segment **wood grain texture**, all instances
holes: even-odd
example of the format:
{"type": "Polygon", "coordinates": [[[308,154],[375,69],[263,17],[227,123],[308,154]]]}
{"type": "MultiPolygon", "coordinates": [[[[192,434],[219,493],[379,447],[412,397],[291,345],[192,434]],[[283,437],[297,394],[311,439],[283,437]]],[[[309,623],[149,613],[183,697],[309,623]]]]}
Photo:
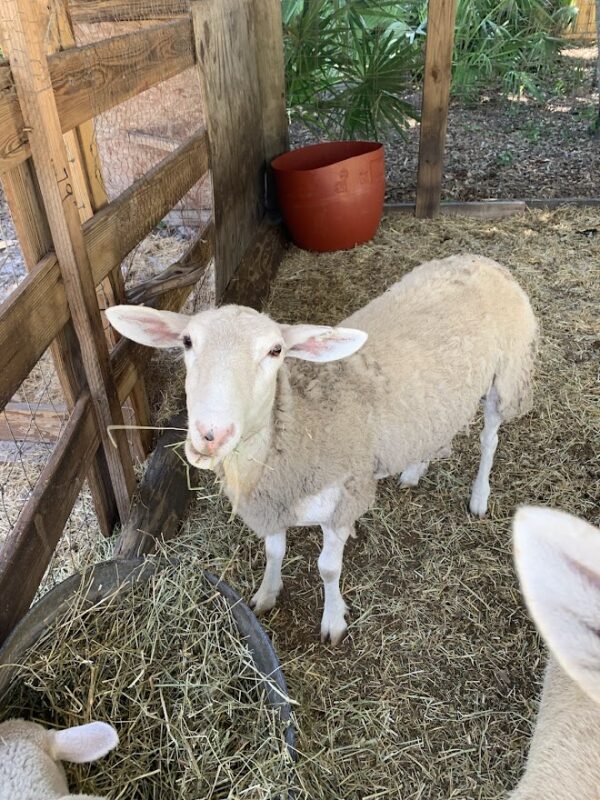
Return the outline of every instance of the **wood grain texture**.
{"type": "Polygon", "coordinates": [[[182,258],[175,262],[165,270],[152,279],[140,283],[128,290],[126,300],[130,304],[149,305],[162,294],[174,289],[195,286],[204,276],[214,254],[214,227],[212,223],[204,230],[199,233],[192,244],[182,258]]]}
{"type": "MultiPolygon", "coordinates": [[[[189,18],[165,23],[145,30],[118,36],[80,47],[67,49],[49,56],[48,62],[61,128],[66,132],[97,115],[190,67],[195,63],[191,24],[189,18]]],[[[28,157],[30,153],[28,135],[9,66],[0,66],[0,174],[28,157]]]]}
{"type": "Polygon", "coordinates": [[[254,0],[257,67],[261,99],[261,109],[265,166],[265,206],[267,211],[274,213],[278,205],[274,178],[270,165],[273,159],[289,149],[288,121],[285,94],[285,70],[283,44],[283,29],[281,9],[281,0],[254,0]]]}
{"type": "Polygon", "coordinates": [[[145,175],[134,183],[114,201],[99,212],[83,226],[86,245],[92,267],[95,285],[99,284],[123,259],[158,223],[178,201],[208,171],[208,146],[206,130],[200,129],[176,150],[168,155],[145,175]]]}
{"type": "Polygon", "coordinates": [[[122,423],[122,413],[110,370],[108,352],[104,338],[91,270],[73,191],[72,182],[44,47],[44,35],[47,25],[47,9],[42,0],[3,0],[5,29],[12,58],[11,67],[25,122],[30,129],[30,145],[40,189],[42,193],[55,250],[63,277],[72,318],[79,344],[86,377],[92,398],[120,515],[123,520],[128,516],[130,496],[135,483],[130,454],[125,443],[116,453],[112,450],[106,429],[110,423],[122,423]]]}
{"type": "MultiPolygon", "coordinates": [[[[84,225],[84,240],[93,275],[94,284],[98,285],[112,270],[119,266],[125,256],[165,215],[170,209],[206,171],[208,166],[208,150],[206,133],[201,131],[164,159],[145,176],[138,180],[118,198],[99,212],[84,225]]],[[[44,352],[68,321],[69,313],[65,295],[65,288],[55,255],[51,252],[32,272],[0,307],[0,409],[9,400],[44,352]],[[19,336],[25,325],[28,331],[26,340],[19,336]]]]}
{"type": "MultiPolygon", "coordinates": [[[[49,344],[66,405],[72,410],[78,396],[86,385],[77,337],[70,319],[64,286],[56,258],[53,253],[42,259],[52,248],[52,240],[31,159],[4,174],[3,184],[7,200],[22,248],[26,266],[30,274],[0,310],[0,374],[2,378],[0,389],[0,408],[6,403],[49,344]]],[[[104,453],[98,452],[89,472],[89,484],[101,531],[106,537],[111,533],[117,515],[115,498],[104,453]]]]}
{"type": "Polygon", "coordinates": [[[440,204],[443,169],[443,161],[451,80],[452,57],[457,0],[429,0],[423,94],[421,114],[419,160],[417,181],[416,204],[416,216],[420,218],[429,218],[435,216],[440,204]]]}
{"type": "Polygon", "coordinates": [[[63,530],[64,526],[79,492],[99,444],[97,429],[89,393],[85,392],[77,402],[65,430],[37,482],[32,494],[0,551],[0,644],[27,611],[37,591],[63,530]]]}
{"type": "Polygon", "coordinates": [[[214,201],[216,292],[219,299],[255,234],[257,226],[263,214],[262,202],[265,159],[261,105],[262,101],[256,54],[257,46],[254,0],[193,0],[191,6],[197,61],[210,144],[214,201]]]}
{"type": "Polygon", "coordinates": [[[93,23],[110,21],[114,22],[150,19],[169,19],[189,13],[189,0],[127,0],[70,0],[71,15],[74,21],[93,23]]]}
{"type": "Polygon", "coordinates": [[[271,284],[276,275],[277,269],[289,245],[289,241],[286,236],[282,227],[273,225],[264,220],[257,229],[254,239],[246,251],[234,276],[226,288],[222,298],[222,302],[248,305],[260,311],[268,296],[271,284]]]}
{"type": "MultiPolygon", "coordinates": [[[[175,537],[179,530],[193,495],[188,486],[186,465],[173,450],[172,445],[186,437],[184,432],[176,430],[166,430],[159,436],[154,452],[149,461],[146,471],[133,500],[131,516],[123,527],[116,544],[113,555],[116,558],[136,558],[153,551],[157,540],[166,541],[175,537]]],[[[181,412],[165,423],[167,428],[187,428],[187,413],[181,412]]]]}
{"type": "Polygon", "coordinates": [[[0,417],[0,440],[9,441],[14,440],[32,442],[53,442],[58,439],[68,415],[66,409],[58,410],[55,406],[47,404],[8,403],[0,417]]]}

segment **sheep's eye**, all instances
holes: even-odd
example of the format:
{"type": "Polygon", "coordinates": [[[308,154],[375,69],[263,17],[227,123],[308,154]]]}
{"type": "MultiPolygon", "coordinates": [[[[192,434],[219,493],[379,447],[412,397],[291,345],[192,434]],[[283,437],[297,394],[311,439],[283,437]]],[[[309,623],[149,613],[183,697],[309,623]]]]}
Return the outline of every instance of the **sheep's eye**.
{"type": "Polygon", "coordinates": [[[269,356],[273,357],[277,357],[281,354],[282,350],[282,345],[278,344],[271,348],[268,354],[269,356]]]}
{"type": "Polygon", "coordinates": [[[182,338],[183,345],[186,350],[187,350],[191,349],[192,345],[191,337],[188,335],[184,335],[182,338]]]}

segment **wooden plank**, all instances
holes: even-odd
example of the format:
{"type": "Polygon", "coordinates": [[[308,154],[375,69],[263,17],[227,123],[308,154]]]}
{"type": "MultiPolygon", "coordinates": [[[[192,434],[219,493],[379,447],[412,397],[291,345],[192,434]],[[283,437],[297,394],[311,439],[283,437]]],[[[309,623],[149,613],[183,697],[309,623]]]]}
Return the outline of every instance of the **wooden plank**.
{"type": "Polygon", "coordinates": [[[285,96],[285,69],[283,45],[283,28],[281,8],[281,0],[254,0],[257,69],[260,89],[265,165],[265,206],[268,212],[275,212],[277,205],[276,187],[270,163],[274,158],[289,149],[288,121],[285,96]]]}
{"type": "Polygon", "coordinates": [[[289,246],[289,242],[281,226],[269,224],[265,219],[258,228],[253,241],[245,253],[235,274],[223,293],[222,302],[248,305],[260,311],[268,296],[271,284],[274,279],[280,262],[289,246]]]}
{"type": "MultiPolygon", "coordinates": [[[[66,132],[97,115],[192,66],[195,62],[191,23],[189,18],[165,23],[148,29],[122,35],[80,47],[67,49],[49,57],[48,63],[62,130],[66,132]]],[[[10,68],[0,66],[0,173],[28,157],[30,152],[26,127],[11,77],[10,68]]]]}
{"type": "Polygon", "coordinates": [[[193,495],[188,486],[186,465],[173,450],[172,445],[186,437],[182,430],[169,430],[169,428],[187,429],[187,413],[183,412],[176,415],[167,422],[165,431],[160,436],[132,504],[132,511],[129,519],[122,529],[115,546],[113,557],[126,559],[139,557],[150,552],[154,549],[157,539],[164,541],[174,538],[178,532],[193,495]]]}
{"type": "Polygon", "coordinates": [[[147,0],[70,0],[70,7],[72,19],[77,22],[85,22],[89,23],[134,21],[149,19],[171,19],[175,17],[189,14],[189,0],[147,0]]]}
{"type": "Polygon", "coordinates": [[[262,215],[263,179],[265,162],[260,88],[256,55],[257,47],[254,8],[254,0],[192,0],[191,7],[199,75],[210,143],[214,202],[213,211],[215,232],[216,293],[219,298],[235,271],[243,255],[253,238],[262,215]]]}
{"type": "MultiPolygon", "coordinates": [[[[206,131],[200,131],[131,186],[118,198],[99,212],[84,226],[85,244],[92,267],[94,282],[97,286],[110,272],[118,266],[127,254],[166,214],[206,171],[208,166],[208,149],[206,131]]],[[[68,321],[69,313],[57,260],[55,254],[49,254],[0,307],[0,409],[9,400],[43,353],[68,321]],[[27,325],[28,335],[25,340],[17,334],[27,325]]]]}
{"type": "MultiPolygon", "coordinates": [[[[526,201],[511,201],[442,201],[439,207],[439,213],[443,215],[460,215],[485,219],[495,219],[507,217],[524,212],[527,208],[526,201]]],[[[415,210],[415,203],[409,202],[385,203],[384,211],[390,211],[413,214],[415,210]]]]}
{"type": "Polygon", "coordinates": [[[151,231],[178,201],[208,170],[208,144],[206,130],[200,129],[176,150],[168,155],[158,164],[84,225],[85,240],[96,284],[100,283],[113,268],[118,265],[140,240],[151,231]]]}
{"type": "Polygon", "coordinates": [[[111,423],[122,423],[122,413],[110,370],[108,352],[104,338],[91,270],[77,208],[73,198],[73,188],[55,100],[52,90],[44,44],[44,34],[47,24],[46,8],[40,0],[32,3],[21,0],[4,0],[5,26],[12,58],[11,67],[25,121],[30,129],[30,147],[47,214],[55,250],[63,277],[72,318],[79,343],[85,373],[91,394],[121,519],[127,519],[131,494],[135,481],[130,454],[124,442],[116,453],[110,443],[106,429],[111,423]]]}
{"type": "Polygon", "coordinates": [[[58,439],[68,416],[66,408],[60,411],[54,405],[46,404],[8,403],[0,417],[0,440],[7,441],[11,440],[33,442],[53,442],[58,439]]]}
{"type": "MultiPolygon", "coordinates": [[[[68,407],[73,408],[77,398],[86,384],[76,335],[70,319],[63,283],[55,256],[51,254],[41,261],[48,266],[40,272],[36,270],[41,258],[52,248],[52,240],[34,172],[29,159],[4,175],[3,186],[19,239],[22,244],[25,263],[30,274],[0,310],[0,346],[5,368],[0,370],[3,379],[0,388],[0,408],[7,402],[49,344],[57,374],[68,407]],[[39,291],[35,291],[38,277],[48,279],[39,281],[39,291]],[[5,318],[3,310],[7,305],[9,310],[5,318]],[[27,336],[19,335],[22,330],[27,330],[27,336]],[[59,279],[53,284],[52,273],[59,279]],[[54,332],[50,339],[44,338],[54,332]]],[[[95,509],[102,532],[107,537],[111,532],[117,515],[116,503],[104,454],[99,451],[91,467],[88,478],[95,509]]]]}
{"type": "Polygon", "coordinates": [[[426,48],[422,106],[421,113],[419,159],[416,201],[416,216],[420,218],[434,217],[438,210],[441,196],[441,188],[451,77],[452,56],[456,15],[457,0],[428,0],[428,14],[426,48]]]}
{"type": "Polygon", "coordinates": [[[126,302],[133,304],[150,305],[157,297],[171,290],[196,285],[204,276],[214,253],[214,227],[212,222],[207,228],[197,235],[193,243],[188,249],[184,256],[154,278],[136,285],[127,292],[126,302]]]}
{"type": "Polygon", "coordinates": [[[99,444],[99,438],[89,393],[85,392],[77,402],[65,430],[37,482],[32,494],[0,551],[0,644],[28,610],[50,561],[99,444]]]}

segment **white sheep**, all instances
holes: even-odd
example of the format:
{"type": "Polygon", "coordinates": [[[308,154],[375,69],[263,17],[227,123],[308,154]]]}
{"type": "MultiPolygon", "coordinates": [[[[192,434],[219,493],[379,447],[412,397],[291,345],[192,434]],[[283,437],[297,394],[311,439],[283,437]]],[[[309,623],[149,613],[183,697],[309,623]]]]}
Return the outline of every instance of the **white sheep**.
{"type": "Polygon", "coordinates": [[[431,460],[447,452],[454,436],[471,423],[481,399],[485,398],[481,461],[470,499],[471,513],[485,515],[489,493],[489,479],[500,423],[529,410],[537,325],[527,297],[505,268],[481,256],[461,255],[424,263],[336,328],[307,325],[283,325],[247,307],[226,306],[189,316],[135,306],[117,306],[106,310],[111,324],[125,336],[151,347],[184,347],[188,417],[186,456],[193,466],[213,469],[222,480],[225,492],[247,525],[265,540],[267,562],[264,578],[252,601],[258,613],[272,608],[282,587],[281,572],[288,526],[322,526],[323,546],[318,562],[325,593],[321,639],[339,642],[346,631],[346,607],[339,588],[343,551],[356,521],[373,503],[377,479],[400,473],[403,485],[415,485],[431,460]]]}
{"type": "Polygon", "coordinates": [[[600,800],[600,530],[569,514],[545,508],[523,507],[515,514],[514,527],[515,561],[527,606],[551,653],[546,672],[540,706],[525,772],[510,800],[600,800]]]}
{"type": "Polygon", "coordinates": [[[117,732],[109,725],[102,722],[95,722],[62,730],[49,730],[38,724],[22,720],[11,720],[0,723],[0,800],[66,800],[73,798],[92,800],[103,800],[97,796],[69,794],[65,772],[61,760],[79,763],[92,762],[104,756],[118,744],[117,732]]]}

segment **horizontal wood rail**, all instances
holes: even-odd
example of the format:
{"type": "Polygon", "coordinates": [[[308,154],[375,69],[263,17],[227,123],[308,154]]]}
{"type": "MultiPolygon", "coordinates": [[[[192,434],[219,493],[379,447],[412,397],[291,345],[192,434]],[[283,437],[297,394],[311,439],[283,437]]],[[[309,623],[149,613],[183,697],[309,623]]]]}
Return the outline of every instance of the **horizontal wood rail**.
{"type": "Polygon", "coordinates": [[[51,404],[25,403],[8,403],[0,417],[0,441],[53,442],[59,438],[68,416],[66,408],[61,409],[51,404]]]}
{"type": "MultiPolygon", "coordinates": [[[[148,29],[118,36],[80,47],[72,48],[50,55],[48,63],[60,121],[63,132],[69,131],[82,123],[194,65],[195,61],[191,22],[189,18],[164,23],[148,29]]],[[[17,165],[30,155],[27,131],[11,76],[9,63],[0,62],[0,173],[17,165]]]]}
{"type": "MultiPolygon", "coordinates": [[[[92,217],[84,226],[84,237],[95,285],[99,284],[123,259],[138,242],[148,234],[176,203],[208,170],[208,146],[206,132],[202,129],[137,181],[115,200],[92,217]]],[[[0,373],[2,380],[0,391],[0,408],[4,407],[55,337],[69,320],[69,311],[57,257],[52,253],[45,257],[0,307],[0,373]],[[27,338],[19,335],[26,323],[28,333],[27,338]]]]}
{"type": "MultiPolygon", "coordinates": [[[[64,527],[100,444],[99,432],[95,423],[90,395],[86,390],[78,400],[66,426],[49,460],[0,552],[0,644],[28,609],[51,559],[64,527]]],[[[122,339],[110,355],[120,401],[128,396],[154,350],[122,339]]],[[[156,307],[175,311],[180,309],[193,287],[189,286],[165,293],[158,300],[156,307]]]]}
{"type": "Polygon", "coordinates": [[[189,0],[136,0],[71,0],[69,4],[71,16],[74,22],[86,22],[90,23],[131,21],[153,19],[168,19],[183,15],[189,14],[189,0]]]}

